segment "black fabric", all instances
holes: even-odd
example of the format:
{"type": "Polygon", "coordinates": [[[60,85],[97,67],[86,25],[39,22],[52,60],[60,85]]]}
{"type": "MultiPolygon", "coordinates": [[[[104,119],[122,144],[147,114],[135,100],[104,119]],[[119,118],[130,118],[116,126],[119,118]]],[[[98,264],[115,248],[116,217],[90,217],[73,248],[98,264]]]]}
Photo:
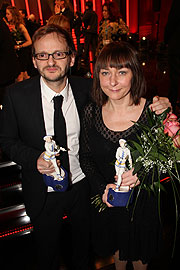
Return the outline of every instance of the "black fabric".
{"type": "MultiPolygon", "coordinates": [[[[23,177],[22,181],[25,204],[27,213],[31,218],[35,218],[42,210],[46,199],[47,189],[42,176],[37,170],[37,160],[43,151],[45,151],[43,138],[46,134],[41,97],[40,80],[39,76],[31,78],[31,79],[20,82],[11,86],[7,89],[3,104],[3,109],[0,114],[0,121],[1,125],[0,134],[0,146],[2,150],[10,159],[23,167],[23,177]]],[[[80,118],[83,109],[89,100],[89,93],[92,86],[92,80],[84,78],[70,76],[69,80],[73,93],[79,116],[80,118]]]]}
{"type": "Polygon", "coordinates": [[[64,192],[48,192],[43,211],[40,214],[33,222],[34,228],[33,232],[37,243],[38,258],[39,266],[38,270],[55,270],[59,269],[59,260],[63,257],[64,263],[68,266],[68,270],[88,270],[89,252],[89,226],[90,222],[89,217],[89,191],[86,179],[83,180],[75,184],[73,184],[71,190],[64,192]],[[64,212],[67,216],[67,219],[63,220],[64,212]]]}
{"type": "MultiPolygon", "coordinates": [[[[133,202],[128,208],[124,207],[107,207],[103,212],[98,212],[99,208],[94,204],[91,205],[91,226],[92,240],[94,251],[100,256],[108,256],[118,250],[120,251],[120,259],[133,261],[140,260],[144,263],[150,262],[152,258],[158,254],[160,245],[160,235],[161,237],[158,209],[157,198],[154,193],[148,194],[148,190],[142,189],[140,193],[136,204],[136,199],[138,188],[134,188],[133,202]]],[[[106,185],[114,182],[115,170],[114,164],[116,151],[119,146],[119,139],[136,140],[136,135],[141,133],[138,127],[134,125],[123,131],[115,131],[108,129],[104,123],[102,115],[102,109],[92,103],[85,108],[84,116],[82,120],[80,157],[81,167],[87,178],[91,187],[91,197],[99,194],[101,197],[105,189],[106,185]]],[[[145,108],[137,122],[147,124],[147,118],[145,110],[150,103],[146,102],[145,108]]],[[[146,182],[151,180],[150,174],[146,182]]]]}
{"type": "MultiPolygon", "coordinates": [[[[71,189],[63,193],[59,192],[47,193],[47,187],[44,183],[42,174],[37,171],[37,160],[41,153],[45,151],[43,138],[46,134],[45,124],[43,116],[43,112],[41,96],[40,80],[39,76],[18,83],[11,86],[7,89],[3,104],[3,109],[0,113],[0,121],[1,125],[0,134],[0,145],[2,149],[10,159],[22,166],[22,186],[26,211],[32,222],[34,229],[34,236],[38,243],[38,247],[41,257],[39,258],[41,265],[38,269],[54,270],[56,266],[56,252],[60,250],[55,248],[61,244],[63,251],[65,243],[72,248],[72,252],[66,254],[72,254],[73,260],[73,270],[87,270],[88,249],[89,241],[89,209],[87,209],[89,202],[88,186],[84,178],[78,183],[72,185],[71,189]],[[71,226],[72,238],[70,233],[65,234],[61,229],[61,224],[56,221],[62,222],[61,216],[67,214],[71,226]],[[64,236],[64,240],[60,241],[58,236],[64,236]],[[42,231],[38,232],[43,224],[42,231]],[[70,236],[70,241],[65,240],[70,236]],[[52,269],[48,266],[53,264],[52,269]]],[[[83,108],[88,103],[92,80],[83,78],[70,76],[69,80],[73,93],[79,117],[83,108]]]]}
{"type": "Polygon", "coordinates": [[[20,72],[18,59],[15,52],[13,40],[8,27],[4,21],[4,20],[0,18],[0,62],[1,60],[0,69],[0,87],[4,88],[6,86],[10,85],[11,82],[15,80],[19,73],[20,72]]]}
{"type": "MultiPolygon", "coordinates": [[[[56,143],[61,147],[65,148],[67,150],[67,140],[66,125],[62,110],[63,97],[61,94],[60,96],[56,96],[53,98],[54,102],[54,135],[56,143]]],[[[62,151],[61,151],[60,156],[61,164],[68,172],[69,170],[69,166],[68,151],[62,151]]]]}

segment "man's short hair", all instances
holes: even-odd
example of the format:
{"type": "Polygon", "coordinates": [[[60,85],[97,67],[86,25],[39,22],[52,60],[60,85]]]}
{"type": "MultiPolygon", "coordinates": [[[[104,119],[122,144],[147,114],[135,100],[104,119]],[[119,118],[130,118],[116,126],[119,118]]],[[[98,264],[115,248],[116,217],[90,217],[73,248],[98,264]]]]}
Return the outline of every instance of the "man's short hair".
{"type": "Polygon", "coordinates": [[[76,52],[75,46],[72,38],[70,34],[65,30],[61,27],[57,25],[53,24],[48,24],[44,26],[39,28],[34,34],[32,38],[32,52],[33,56],[35,54],[35,50],[34,45],[36,41],[49,34],[53,33],[57,34],[58,37],[62,37],[66,41],[68,48],[69,46],[69,51],[73,54],[77,53],[76,52]]]}
{"type": "Polygon", "coordinates": [[[94,8],[93,7],[93,3],[90,1],[89,1],[85,3],[85,7],[86,6],[90,9],[94,8]]]}

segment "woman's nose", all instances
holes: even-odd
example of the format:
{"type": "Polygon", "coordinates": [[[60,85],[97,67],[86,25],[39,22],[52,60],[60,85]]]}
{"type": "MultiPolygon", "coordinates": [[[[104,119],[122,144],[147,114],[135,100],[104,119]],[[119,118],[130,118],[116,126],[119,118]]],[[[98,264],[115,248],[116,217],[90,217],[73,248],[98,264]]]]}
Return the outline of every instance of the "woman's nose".
{"type": "Polygon", "coordinates": [[[116,74],[111,74],[110,80],[110,84],[113,86],[115,86],[117,83],[117,79],[116,74]]]}

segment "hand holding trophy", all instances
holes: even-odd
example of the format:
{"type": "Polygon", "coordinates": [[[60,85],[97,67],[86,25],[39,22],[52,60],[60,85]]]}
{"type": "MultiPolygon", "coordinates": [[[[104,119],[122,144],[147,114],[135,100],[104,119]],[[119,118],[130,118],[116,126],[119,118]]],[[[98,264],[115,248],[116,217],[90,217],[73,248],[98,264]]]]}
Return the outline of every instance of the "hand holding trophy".
{"type": "Polygon", "coordinates": [[[123,186],[121,185],[122,179],[122,175],[127,169],[131,169],[132,167],[132,160],[131,156],[130,151],[126,146],[126,140],[122,139],[119,140],[120,147],[117,148],[116,155],[115,168],[117,177],[118,177],[115,189],[110,188],[108,194],[108,200],[107,198],[108,203],[109,203],[114,206],[126,206],[129,200],[131,194],[131,197],[130,202],[132,199],[131,191],[132,193],[132,191],[129,186],[123,186]],[[127,161],[128,163],[129,166],[127,166],[127,161]]]}
{"type": "Polygon", "coordinates": [[[52,141],[52,136],[48,136],[50,135],[44,137],[45,143],[45,150],[46,150],[43,157],[45,161],[51,161],[53,165],[55,170],[51,175],[49,175],[43,174],[44,180],[47,186],[51,186],[55,191],[64,191],[67,189],[68,185],[68,175],[66,171],[62,166],[60,167],[58,167],[56,159],[56,156],[59,155],[60,151],[68,151],[62,147],[59,147],[53,139],[52,141]]]}

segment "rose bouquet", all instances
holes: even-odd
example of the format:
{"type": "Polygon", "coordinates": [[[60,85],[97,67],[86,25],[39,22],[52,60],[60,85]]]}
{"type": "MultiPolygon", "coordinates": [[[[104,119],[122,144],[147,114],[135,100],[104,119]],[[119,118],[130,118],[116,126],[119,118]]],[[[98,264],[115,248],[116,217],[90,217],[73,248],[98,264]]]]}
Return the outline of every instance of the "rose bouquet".
{"type": "MultiPolygon", "coordinates": [[[[169,112],[169,110],[158,116],[153,112],[148,109],[147,114],[147,125],[135,123],[141,130],[141,134],[139,137],[137,134],[137,141],[128,141],[133,160],[134,174],[138,173],[138,177],[140,178],[141,182],[141,187],[143,187],[156,191],[156,190],[160,191],[161,185],[160,175],[165,174],[172,179],[177,180],[177,183],[180,184],[180,178],[178,170],[180,159],[180,124],[177,119],[177,116],[169,112]],[[151,181],[148,185],[144,184],[144,180],[150,172],[152,176],[151,181]],[[154,175],[155,169],[157,173],[160,181],[154,181],[154,175]]],[[[173,180],[171,184],[176,184],[173,180]]]]}
{"type": "Polygon", "coordinates": [[[162,178],[164,176],[168,179],[172,186],[173,194],[174,196],[176,219],[175,238],[176,240],[177,224],[179,216],[178,209],[178,203],[180,200],[180,192],[179,194],[180,180],[179,170],[180,162],[180,123],[179,123],[176,115],[169,113],[170,109],[166,110],[163,114],[157,115],[149,109],[147,111],[147,125],[135,123],[141,130],[141,135],[137,137],[137,141],[129,141],[129,146],[133,160],[134,174],[138,173],[137,174],[140,181],[141,182],[139,186],[137,186],[138,190],[134,208],[135,208],[138,197],[140,192],[143,188],[151,192],[157,193],[158,198],[158,202],[159,212],[160,214],[160,195],[162,190],[165,190],[164,182],[162,178]],[[151,176],[150,181],[146,181],[145,180],[147,176],[149,180],[149,175],[151,176]]]}

